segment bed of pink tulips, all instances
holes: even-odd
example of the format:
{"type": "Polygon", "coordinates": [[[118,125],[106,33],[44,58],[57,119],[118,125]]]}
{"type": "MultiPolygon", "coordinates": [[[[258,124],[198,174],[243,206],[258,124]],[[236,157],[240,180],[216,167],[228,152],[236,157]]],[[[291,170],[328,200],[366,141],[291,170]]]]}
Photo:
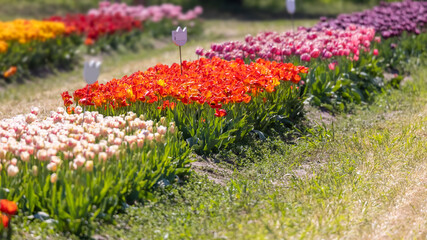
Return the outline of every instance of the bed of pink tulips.
{"type": "Polygon", "coordinates": [[[210,58],[215,56],[229,60],[237,58],[249,58],[252,60],[259,58],[267,59],[277,61],[284,61],[293,56],[298,56],[301,61],[310,62],[311,59],[328,59],[338,56],[344,56],[358,60],[361,51],[370,51],[372,40],[380,41],[380,39],[375,37],[375,32],[373,28],[363,27],[358,27],[353,25],[344,30],[339,29],[335,30],[331,29],[327,29],[318,31],[309,31],[304,28],[299,28],[297,32],[290,31],[281,33],[273,32],[262,32],[255,36],[247,35],[244,41],[236,41],[226,42],[219,44],[212,44],[210,50],[205,50],[200,48],[196,50],[196,54],[210,58]]]}
{"type": "Polygon", "coordinates": [[[117,15],[130,17],[136,20],[143,21],[147,21],[158,22],[165,19],[179,21],[187,21],[194,20],[202,14],[203,10],[201,6],[196,6],[195,8],[184,13],[181,6],[165,3],[166,4],[147,6],[140,5],[134,6],[130,6],[124,3],[112,3],[105,1],[100,3],[98,9],[93,9],[89,10],[88,14],[97,16],[100,15],[117,15]]]}

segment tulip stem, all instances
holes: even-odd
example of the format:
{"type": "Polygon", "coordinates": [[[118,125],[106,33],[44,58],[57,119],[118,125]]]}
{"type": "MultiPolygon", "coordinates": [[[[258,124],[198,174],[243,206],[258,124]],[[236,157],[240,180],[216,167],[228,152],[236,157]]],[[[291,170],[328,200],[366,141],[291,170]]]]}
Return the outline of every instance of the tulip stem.
{"type": "MultiPolygon", "coordinates": [[[[86,98],[86,102],[88,101],[89,89],[89,85],[90,87],[89,83],[87,87],[86,98]]],[[[86,104],[85,104],[83,108],[83,117],[82,126],[84,123],[84,118],[85,114],[86,104]]]]}
{"type": "Polygon", "coordinates": [[[179,46],[180,62],[181,72],[181,76],[182,74],[183,71],[182,70],[182,61],[181,50],[181,46],[179,46]]]}

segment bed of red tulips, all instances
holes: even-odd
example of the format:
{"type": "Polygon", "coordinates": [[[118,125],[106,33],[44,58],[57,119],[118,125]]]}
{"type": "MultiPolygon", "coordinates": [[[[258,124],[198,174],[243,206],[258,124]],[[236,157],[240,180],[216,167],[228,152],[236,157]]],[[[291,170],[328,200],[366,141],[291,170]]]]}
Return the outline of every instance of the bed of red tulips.
{"type": "Polygon", "coordinates": [[[60,16],[53,16],[45,20],[58,22],[62,22],[66,27],[66,34],[75,34],[82,35],[90,39],[95,40],[102,36],[126,32],[129,32],[135,29],[141,29],[141,22],[130,17],[118,15],[101,15],[97,16],[93,15],[77,14],[72,15],[68,15],[64,17],[60,16]]]}
{"type": "Polygon", "coordinates": [[[198,145],[197,150],[201,152],[207,152],[221,148],[233,142],[237,138],[242,137],[248,132],[254,129],[266,128],[278,119],[287,119],[297,117],[302,107],[298,85],[301,79],[301,74],[307,73],[307,68],[287,63],[272,62],[261,59],[246,65],[242,59],[229,61],[214,57],[210,59],[203,58],[190,62],[184,61],[182,65],[182,75],[179,64],[174,64],[170,66],[159,64],[143,72],[137,72],[119,79],[114,79],[105,84],[96,84],[74,91],[73,96],[66,92],[62,94],[64,105],[70,109],[73,103],[93,109],[109,115],[114,115],[130,111],[146,114],[150,118],[158,119],[162,116],[167,116],[175,121],[179,129],[181,129],[190,145],[198,145]]]}
{"type": "MultiPolygon", "coordinates": [[[[273,92],[275,87],[279,85],[281,81],[290,81],[297,84],[301,78],[298,74],[307,72],[307,68],[287,63],[281,63],[266,61],[262,59],[246,65],[240,58],[234,61],[227,61],[219,58],[207,59],[202,59],[190,62],[184,61],[182,65],[183,71],[181,76],[179,63],[170,66],[159,64],[143,72],[137,72],[129,76],[125,76],[121,79],[114,79],[105,84],[98,84],[77,90],[73,93],[74,101],[80,105],[94,105],[98,107],[105,106],[115,108],[128,106],[137,101],[152,103],[161,101],[165,98],[170,97],[185,104],[191,103],[208,104],[213,108],[221,108],[221,104],[248,102],[259,93],[264,91],[273,92]]],[[[64,97],[65,102],[68,106],[70,102],[69,97],[64,97]]],[[[62,95],[67,96],[67,92],[62,95]]]]}

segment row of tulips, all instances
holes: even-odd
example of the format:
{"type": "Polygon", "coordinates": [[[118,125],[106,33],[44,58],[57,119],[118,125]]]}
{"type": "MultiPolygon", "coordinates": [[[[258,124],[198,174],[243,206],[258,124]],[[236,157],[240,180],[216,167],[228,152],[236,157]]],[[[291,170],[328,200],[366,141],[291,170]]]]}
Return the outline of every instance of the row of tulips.
{"type": "Polygon", "coordinates": [[[142,22],[144,28],[147,33],[154,37],[158,37],[170,34],[171,29],[175,29],[179,25],[184,25],[189,27],[189,34],[194,35],[198,34],[202,31],[200,23],[197,22],[197,18],[203,13],[202,7],[198,6],[186,12],[183,12],[182,7],[177,5],[169,4],[154,5],[146,7],[147,6],[139,5],[131,6],[124,3],[111,3],[108,1],[99,2],[99,7],[96,9],[90,9],[86,15],[94,17],[106,16],[123,17],[128,17],[136,21],[142,22]]]}
{"type": "Polygon", "coordinates": [[[75,51],[78,40],[74,37],[64,38],[66,30],[64,24],[60,23],[45,21],[17,19],[17,20],[5,22],[0,22],[0,70],[1,76],[6,82],[10,82],[16,73],[21,76],[31,70],[43,67],[46,68],[50,66],[57,67],[65,67],[75,62],[76,58],[75,51]]]}
{"type": "Polygon", "coordinates": [[[43,212],[56,223],[60,230],[83,234],[90,234],[91,223],[96,219],[112,220],[113,215],[127,204],[152,198],[151,192],[153,188],[174,182],[188,174],[188,149],[180,138],[174,122],[168,122],[162,117],[157,123],[147,119],[142,115],[138,117],[135,113],[112,117],[102,115],[97,112],[82,112],[81,108],[77,107],[74,114],[67,114],[62,107],[44,119],[37,119],[38,108],[33,108],[31,113],[0,121],[0,196],[18,203],[21,212],[27,215],[43,212]]]}
{"type": "Polygon", "coordinates": [[[44,21],[32,20],[17,19],[17,20],[6,22],[0,22],[0,53],[3,53],[7,51],[9,46],[7,42],[15,41],[24,44],[36,40],[41,41],[45,41],[49,39],[55,38],[65,32],[65,28],[63,24],[59,23],[49,22],[44,21]]]}
{"type": "MultiPolygon", "coordinates": [[[[309,31],[304,28],[300,28],[295,32],[286,32],[282,33],[272,32],[262,32],[255,36],[247,35],[244,41],[234,41],[217,44],[212,44],[210,49],[206,51],[200,48],[196,50],[196,54],[210,58],[216,56],[228,60],[238,58],[249,58],[252,60],[259,58],[268,59],[278,61],[287,60],[294,56],[299,56],[302,61],[310,62],[311,59],[329,59],[338,56],[352,57],[353,59],[357,60],[361,51],[370,51],[371,43],[374,40],[375,32],[373,28],[359,27],[353,25],[344,30],[339,29],[335,30],[330,29],[318,31],[309,31]]],[[[374,41],[381,41],[378,37],[374,41]]]]}
{"type": "Polygon", "coordinates": [[[72,112],[71,104],[89,107],[107,115],[115,115],[130,111],[138,113],[144,113],[151,118],[158,119],[163,116],[173,119],[189,144],[199,153],[203,152],[207,153],[225,147],[242,138],[251,130],[266,129],[275,123],[295,120],[302,117],[302,104],[299,87],[301,76],[307,72],[307,68],[291,64],[266,61],[262,59],[246,65],[243,60],[227,61],[216,57],[211,59],[202,58],[191,62],[184,61],[182,65],[182,75],[179,64],[174,64],[170,66],[159,64],[143,72],[137,72],[129,76],[125,76],[121,79],[114,79],[104,84],[96,84],[74,91],[73,98],[67,91],[62,94],[65,106],[72,112]]]}
{"type": "Polygon", "coordinates": [[[344,29],[353,24],[369,27],[373,27],[384,38],[388,38],[396,36],[400,36],[403,32],[407,32],[419,34],[427,27],[427,2],[423,1],[418,1],[404,0],[406,1],[389,3],[383,2],[378,6],[377,6],[372,9],[361,12],[356,12],[349,14],[340,14],[337,18],[331,19],[327,19],[326,17],[322,17],[320,22],[311,29],[315,30],[319,30],[327,28],[332,29],[344,29]]]}
{"type": "Polygon", "coordinates": [[[197,34],[201,32],[199,24],[195,24],[195,20],[202,12],[201,6],[183,14],[181,7],[169,4],[165,4],[146,8],[142,6],[128,6],[124,4],[111,4],[101,1],[99,9],[90,10],[88,14],[78,14],[63,16],[52,16],[42,21],[34,20],[18,20],[7,22],[0,22],[0,70],[3,79],[7,82],[20,78],[29,76],[32,71],[72,67],[78,60],[78,51],[84,43],[88,53],[93,54],[102,51],[116,50],[121,47],[134,49],[141,45],[142,39],[151,36],[158,37],[167,34],[179,24],[185,25],[190,27],[189,35],[197,34]]]}
{"type": "Polygon", "coordinates": [[[198,16],[202,14],[203,10],[201,6],[196,6],[195,8],[184,13],[181,6],[176,5],[167,3],[156,6],[150,6],[146,7],[142,5],[130,6],[124,3],[112,3],[105,1],[100,3],[98,9],[93,9],[89,10],[88,14],[96,16],[103,15],[112,16],[116,15],[123,16],[128,16],[136,20],[142,21],[159,22],[163,20],[183,21],[187,21],[196,20],[198,16]]]}

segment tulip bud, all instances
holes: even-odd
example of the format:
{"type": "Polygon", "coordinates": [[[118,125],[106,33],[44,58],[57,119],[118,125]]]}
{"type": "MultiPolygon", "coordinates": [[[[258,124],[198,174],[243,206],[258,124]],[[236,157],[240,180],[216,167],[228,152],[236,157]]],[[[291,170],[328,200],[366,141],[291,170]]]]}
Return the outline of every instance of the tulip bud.
{"type": "Polygon", "coordinates": [[[25,121],[29,124],[35,121],[37,117],[34,114],[30,113],[31,114],[27,114],[25,120],[25,121]]]}
{"type": "Polygon", "coordinates": [[[173,134],[174,132],[175,134],[175,126],[172,126],[169,128],[169,132],[173,134]]]}
{"type": "Polygon", "coordinates": [[[86,161],[86,159],[81,155],[77,155],[77,156],[74,160],[74,164],[78,165],[76,166],[79,167],[83,166],[86,161]]]}
{"type": "Polygon", "coordinates": [[[100,152],[98,157],[100,158],[98,159],[104,162],[106,161],[108,156],[106,152],[100,152]]]}
{"type": "Polygon", "coordinates": [[[31,113],[37,116],[39,112],[39,108],[37,107],[32,107],[31,109],[31,113]]]}
{"type": "Polygon", "coordinates": [[[113,142],[114,145],[121,145],[122,141],[122,139],[120,138],[115,138],[113,142]]]}
{"type": "Polygon", "coordinates": [[[32,170],[32,174],[33,176],[37,176],[38,174],[38,167],[35,165],[33,165],[32,170]]]}
{"type": "Polygon", "coordinates": [[[166,118],[165,117],[161,117],[160,119],[160,123],[163,125],[165,125],[166,121],[166,118]]]}
{"type": "Polygon", "coordinates": [[[93,171],[93,165],[94,167],[93,161],[86,161],[85,166],[86,171],[91,172],[93,171]]]}
{"type": "Polygon", "coordinates": [[[17,175],[19,171],[18,167],[12,164],[10,164],[7,169],[7,172],[8,176],[13,177],[17,175]]]}
{"type": "Polygon", "coordinates": [[[157,129],[157,132],[161,135],[165,135],[167,130],[167,128],[163,126],[159,126],[157,129]]]}
{"type": "Polygon", "coordinates": [[[50,178],[50,182],[52,183],[56,183],[57,179],[58,178],[56,173],[53,173],[50,178]]]}
{"type": "Polygon", "coordinates": [[[6,151],[4,149],[0,149],[0,159],[4,159],[6,155],[6,151]]]}
{"type": "Polygon", "coordinates": [[[138,138],[137,143],[138,148],[142,148],[144,144],[144,139],[139,139],[138,138]]]}
{"type": "Polygon", "coordinates": [[[51,171],[55,172],[57,169],[57,164],[52,162],[48,164],[47,167],[48,170],[51,171]]]}
{"type": "Polygon", "coordinates": [[[378,49],[374,49],[373,51],[373,55],[377,56],[379,54],[378,49]]]}
{"type": "Polygon", "coordinates": [[[81,114],[83,110],[81,106],[77,106],[74,111],[77,115],[81,114]]]}

